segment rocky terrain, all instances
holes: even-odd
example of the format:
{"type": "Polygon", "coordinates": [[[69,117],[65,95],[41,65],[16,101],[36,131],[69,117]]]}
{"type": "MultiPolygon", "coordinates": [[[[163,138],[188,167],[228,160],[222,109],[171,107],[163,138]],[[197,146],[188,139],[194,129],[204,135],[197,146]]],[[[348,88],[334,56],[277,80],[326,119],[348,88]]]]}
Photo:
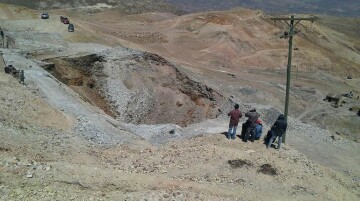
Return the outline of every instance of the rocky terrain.
{"type": "Polygon", "coordinates": [[[359,62],[358,37],[351,24],[341,29],[328,21],[313,24],[301,23],[299,28],[303,31],[295,37],[294,70],[287,141],[282,150],[266,149],[263,140],[245,143],[238,139],[229,141],[224,135],[228,125],[227,113],[235,103],[240,103],[242,112],[255,107],[261,115],[265,134],[282,110],[285,90],[286,41],[277,38],[286,26],[282,23],[275,23],[262,13],[244,9],[221,12],[191,14],[178,17],[170,13],[151,13],[128,15],[118,10],[108,9],[93,13],[87,8],[77,8],[79,12],[64,9],[50,11],[50,20],[39,20],[39,12],[25,8],[0,4],[0,26],[11,40],[8,48],[0,48],[5,62],[25,71],[25,84],[19,83],[17,78],[0,71],[0,200],[360,200],[359,116],[348,108],[359,106],[359,62]],[[330,103],[323,100],[328,92],[343,93],[354,91],[354,98],[347,99],[342,107],[332,107],[330,103]],[[75,33],[68,33],[66,27],[58,20],[60,15],[67,15],[76,27],[75,33]]]}
{"type": "MultiPolygon", "coordinates": [[[[123,18],[117,17],[124,20],[115,20],[117,15],[110,11],[86,18],[79,15],[73,16],[91,28],[102,33],[105,42],[111,45],[122,44],[126,46],[155,53],[178,64],[191,71],[196,73],[192,75],[228,97],[234,96],[243,103],[272,104],[277,110],[282,110],[284,103],[283,95],[285,84],[285,71],[287,59],[287,41],[279,37],[286,28],[286,24],[282,22],[275,23],[269,19],[270,17],[255,11],[240,9],[223,12],[199,13],[176,17],[170,15],[152,13],[148,14],[133,15],[123,18]],[[151,37],[155,33],[161,33],[161,38],[151,37]],[[125,36],[137,36],[130,38],[125,36]],[[233,94],[237,92],[238,96],[233,94]]],[[[360,71],[359,65],[360,61],[356,27],[357,20],[349,20],[348,27],[335,30],[341,19],[335,21],[328,17],[320,17],[319,22],[303,22],[298,25],[300,32],[295,38],[295,42],[293,62],[294,88],[292,97],[294,102],[289,112],[298,118],[316,123],[319,127],[327,128],[342,135],[358,140],[357,134],[359,120],[354,112],[348,112],[351,107],[358,105],[358,101],[349,100],[348,104],[340,110],[323,101],[327,93],[343,94],[352,91],[358,96],[360,91],[358,87],[360,71]],[[325,119],[334,117],[334,115],[339,115],[340,125],[352,125],[339,131],[338,126],[325,119]],[[308,111],[314,110],[314,115],[319,108],[321,117],[316,115],[312,116],[308,111]],[[347,37],[339,37],[344,33],[347,37]],[[352,79],[345,79],[350,75],[352,79]]]]}

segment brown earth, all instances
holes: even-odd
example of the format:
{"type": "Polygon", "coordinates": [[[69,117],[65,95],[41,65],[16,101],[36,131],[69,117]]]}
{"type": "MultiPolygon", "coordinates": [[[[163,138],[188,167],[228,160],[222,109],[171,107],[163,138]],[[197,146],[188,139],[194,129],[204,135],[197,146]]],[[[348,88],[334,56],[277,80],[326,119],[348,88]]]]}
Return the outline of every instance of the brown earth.
{"type": "Polygon", "coordinates": [[[52,114],[53,109],[41,100],[37,93],[32,93],[26,88],[9,75],[0,74],[1,88],[0,97],[1,105],[7,106],[1,108],[1,120],[0,135],[3,140],[0,143],[0,173],[0,200],[7,200],[129,200],[266,200],[270,197],[277,200],[357,200],[359,196],[359,183],[354,180],[359,178],[349,172],[338,172],[313,162],[307,157],[287,145],[282,151],[273,150],[266,150],[262,142],[247,144],[242,142],[238,139],[231,141],[227,140],[222,134],[212,135],[204,135],[159,146],[153,146],[144,141],[134,141],[130,144],[106,147],[90,142],[69,131],[70,124],[59,122],[67,122],[65,117],[62,113],[52,114]],[[13,97],[21,97],[25,100],[33,100],[36,106],[23,102],[6,102],[13,97]],[[27,118],[18,118],[14,122],[11,116],[17,113],[19,106],[27,118]],[[34,108],[47,112],[40,115],[34,108]],[[53,120],[58,122],[53,125],[53,120]]]}
{"type": "Polygon", "coordinates": [[[94,63],[101,61],[101,57],[94,55],[89,55],[85,56],[76,57],[76,59],[66,58],[58,58],[46,59],[43,61],[47,62],[42,66],[63,83],[69,86],[82,97],[85,101],[89,102],[93,105],[95,105],[104,111],[107,115],[115,116],[116,111],[113,110],[96,83],[96,81],[92,73],[87,69],[93,67],[94,63]]]}
{"type": "MultiPolygon", "coordinates": [[[[153,13],[149,14],[141,14],[124,17],[111,11],[106,11],[89,16],[75,15],[73,17],[91,30],[95,30],[108,45],[122,45],[156,53],[187,68],[216,90],[221,91],[228,96],[234,95],[239,89],[234,86],[249,87],[260,91],[251,94],[243,93],[239,97],[244,102],[270,104],[281,110],[284,104],[283,88],[278,86],[274,88],[274,82],[280,82],[284,87],[286,78],[285,69],[287,62],[287,40],[278,38],[286,28],[285,23],[270,21],[268,17],[257,11],[240,9],[221,12],[198,13],[175,17],[171,15],[153,13]]],[[[312,100],[324,107],[321,114],[325,117],[316,117],[303,120],[316,122],[321,126],[333,130],[358,141],[359,122],[358,118],[347,118],[349,108],[360,103],[355,100],[340,109],[335,109],[322,101],[327,93],[343,94],[353,90],[356,98],[360,93],[359,85],[360,67],[357,30],[350,27],[355,27],[359,20],[355,19],[348,22],[347,28],[336,29],[340,23],[332,18],[320,15],[318,22],[301,22],[297,28],[302,31],[295,36],[292,67],[294,92],[290,109],[290,114],[299,118],[305,117],[309,110],[314,110],[314,103],[308,100],[312,100]],[[327,119],[327,115],[334,119],[334,113],[341,117],[336,119],[341,120],[341,131],[327,119]],[[350,124],[350,131],[345,131],[350,124]],[[345,79],[350,75],[352,79],[345,79]]]]}
{"type": "MultiPolygon", "coordinates": [[[[310,159],[287,143],[282,150],[266,150],[262,142],[244,143],[237,139],[229,142],[222,134],[204,135],[156,146],[142,140],[134,140],[125,144],[113,146],[99,145],[84,138],[73,131],[75,120],[64,112],[48,105],[35,88],[20,85],[14,78],[0,73],[1,90],[0,153],[0,199],[5,200],[266,200],[270,198],[274,200],[359,200],[359,182],[358,145],[341,137],[359,140],[359,118],[348,108],[359,103],[356,99],[349,99],[343,107],[333,108],[329,103],[322,100],[328,92],[339,93],[353,91],[356,97],[360,92],[358,39],[347,30],[346,36],[326,24],[314,22],[314,24],[302,23],[299,27],[303,32],[295,36],[294,71],[290,115],[316,127],[321,126],[333,132],[338,132],[330,143],[316,136],[304,137],[293,127],[291,133],[300,135],[292,138],[301,141],[303,148],[313,152],[310,159]],[[341,152],[333,153],[333,158],[322,155],[324,151],[336,152],[335,143],[343,144],[342,148],[350,154],[341,158],[341,152]],[[348,74],[354,79],[345,79],[348,74]]],[[[285,41],[278,38],[284,27],[283,23],[274,24],[259,12],[244,9],[222,12],[199,13],[177,17],[166,13],[152,13],[124,16],[112,10],[88,15],[84,12],[72,14],[62,10],[50,11],[50,15],[55,16],[53,21],[43,21],[36,19],[25,20],[16,14],[16,7],[0,5],[2,11],[0,17],[8,21],[0,21],[2,29],[5,22],[10,24],[6,29],[26,30],[25,24],[33,30],[59,33],[69,42],[96,42],[114,46],[121,45],[148,51],[150,55],[159,55],[178,64],[201,83],[238,103],[270,105],[281,111],[283,107],[287,45],[285,41]],[[67,33],[66,28],[56,19],[65,13],[75,25],[76,33],[67,33]]],[[[112,114],[111,110],[99,93],[91,89],[92,77],[78,67],[84,66],[69,61],[69,57],[56,58],[56,52],[42,53],[36,58],[56,63],[58,68],[53,73],[79,93],[88,101],[112,114]]],[[[20,12],[34,18],[39,15],[34,11],[25,9],[20,12]]],[[[164,98],[177,101],[173,92],[164,98]]],[[[151,123],[156,123],[157,118],[153,118],[151,123]]]]}

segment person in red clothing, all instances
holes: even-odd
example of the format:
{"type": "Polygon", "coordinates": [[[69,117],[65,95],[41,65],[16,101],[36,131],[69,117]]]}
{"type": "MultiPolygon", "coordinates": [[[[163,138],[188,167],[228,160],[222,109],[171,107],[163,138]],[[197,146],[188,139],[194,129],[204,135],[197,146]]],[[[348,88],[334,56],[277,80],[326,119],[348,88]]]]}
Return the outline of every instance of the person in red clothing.
{"type": "Polygon", "coordinates": [[[235,139],[237,126],[238,126],[239,120],[242,116],[242,114],[240,110],[239,109],[239,105],[237,104],[235,104],[234,109],[228,113],[228,116],[230,116],[230,120],[228,134],[227,132],[227,137],[229,140],[231,136],[231,139],[235,139]]]}

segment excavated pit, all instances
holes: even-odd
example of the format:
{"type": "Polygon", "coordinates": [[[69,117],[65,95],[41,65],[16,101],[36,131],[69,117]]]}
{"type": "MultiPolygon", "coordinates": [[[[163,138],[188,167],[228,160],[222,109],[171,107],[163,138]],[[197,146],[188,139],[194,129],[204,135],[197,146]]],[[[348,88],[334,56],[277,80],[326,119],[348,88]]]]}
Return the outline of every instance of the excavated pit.
{"type": "Polygon", "coordinates": [[[225,110],[224,108],[229,106],[230,102],[219,93],[191,77],[187,74],[183,72],[176,66],[158,55],[145,52],[131,51],[131,54],[121,54],[110,56],[112,53],[108,52],[98,55],[94,54],[76,57],[63,57],[53,58],[45,60],[48,64],[43,67],[62,82],[72,88],[83,97],[83,99],[100,108],[108,114],[128,123],[141,124],[162,124],[171,123],[183,126],[200,122],[206,119],[210,119],[215,118],[225,110]]]}
{"type": "Polygon", "coordinates": [[[84,56],[71,58],[69,57],[60,57],[48,59],[44,60],[45,63],[42,67],[56,77],[57,79],[71,88],[81,96],[84,100],[101,109],[106,113],[114,117],[115,116],[115,112],[107,101],[105,96],[102,93],[100,88],[96,84],[96,76],[93,76],[94,67],[96,62],[100,62],[103,61],[102,57],[98,56],[94,54],[84,56]]]}

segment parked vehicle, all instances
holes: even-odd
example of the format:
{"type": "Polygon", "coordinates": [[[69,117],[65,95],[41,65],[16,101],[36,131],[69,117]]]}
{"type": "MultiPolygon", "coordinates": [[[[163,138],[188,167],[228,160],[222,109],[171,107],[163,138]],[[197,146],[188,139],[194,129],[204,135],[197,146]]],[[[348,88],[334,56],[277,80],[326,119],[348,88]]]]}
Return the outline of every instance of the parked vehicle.
{"type": "Polygon", "coordinates": [[[69,24],[70,22],[68,18],[63,16],[60,16],[60,21],[65,24],[69,24]]]}
{"type": "Polygon", "coordinates": [[[74,25],[73,24],[69,24],[68,27],[68,32],[74,32],[74,25]]]}
{"type": "Polygon", "coordinates": [[[49,19],[49,14],[45,12],[43,12],[41,16],[41,19],[49,19]]]}

